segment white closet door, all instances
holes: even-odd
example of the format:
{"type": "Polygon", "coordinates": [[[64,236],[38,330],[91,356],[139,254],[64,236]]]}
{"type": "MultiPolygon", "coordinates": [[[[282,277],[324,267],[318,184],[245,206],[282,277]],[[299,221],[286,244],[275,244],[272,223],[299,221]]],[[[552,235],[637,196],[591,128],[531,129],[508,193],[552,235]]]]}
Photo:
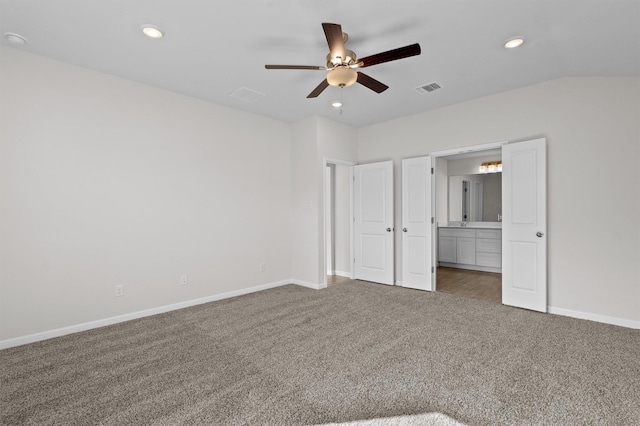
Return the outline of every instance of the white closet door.
{"type": "Polygon", "coordinates": [[[354,234],[355,278],[390,285],[394,285],[394,245],[393,165],[392,161],[354,166],[355,179],[354,186],[354,213],[355,219],[354,234]]]}
{"type": "Polygon", "coordinates": [[[432,291],[432,229],[431,220],[432,216],[431,201],[432,189],[431,156],[422,157],[402,160],[402,286],[416,289],[432,291]]]}
{"type": "Polygon", "coordinates": [[[502,300],[503,304],[543,312],[547,312],[546,229],[546,142],[544,138],[530,141],[504,145],[502,149],[503,217],[502,227],[503,231],[503,267],[502,300]]]}

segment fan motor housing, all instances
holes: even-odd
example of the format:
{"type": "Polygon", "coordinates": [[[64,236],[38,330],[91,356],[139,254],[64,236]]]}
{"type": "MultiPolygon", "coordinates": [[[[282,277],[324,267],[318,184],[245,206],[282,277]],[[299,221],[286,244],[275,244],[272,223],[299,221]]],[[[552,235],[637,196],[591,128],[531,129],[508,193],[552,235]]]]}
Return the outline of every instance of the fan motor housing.
{"type": "Polygon", "coordinates": [[[338,58],[340,57],[333,58],[330,53],[326,56],[327,64],[327,68],[333,68],[337,66],[350,66],[356,63],[357,58],[356,53],[350,50],[345,49],[345,54],[346,58],[338,58]]]}

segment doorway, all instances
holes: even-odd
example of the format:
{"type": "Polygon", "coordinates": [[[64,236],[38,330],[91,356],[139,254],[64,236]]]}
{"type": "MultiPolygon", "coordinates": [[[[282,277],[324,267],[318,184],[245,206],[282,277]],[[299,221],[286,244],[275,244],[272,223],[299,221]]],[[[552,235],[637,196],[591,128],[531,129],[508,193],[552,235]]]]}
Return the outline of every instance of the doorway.
{"type": "MultiPolygon", "coordinates": [[[[488,226],[481,222],[452,222],[448,214],[448,191],[435,192],[432,199],[436,213],[438,237],[434,240],[435,254],[433,262],[441,266],[452,266],[463,269],[502,273],[501,304],[543,312],[547,312],[546,200],[546,138],[525,141],[510,143],[497,143],[440,152],[430,154],[434,159],[434,168],[438,168],[438,160],[471,158],[477,171],[483,170],[477,164],[477,158],[494,150],[493,155],[500,153],[502,160],[494,170],[501,170],[501,199],[506,212],[487,212],[488,201],[484,198],[482,219],[497,217],[496,226],[488,226]],[[443,254],[454,265],[448,265],[440,260],[443,254]]],[[[442,189],[445,176],[454,175],[447,164],[444,174],[442,168],[434,175],[442,177],[440,181],[434,178],[433,186],[442,189]]],[[[432,290],[437,290],[437,272],[433,280],[432,290]]],[[[484,196],[489,191],[486,182],[483,187],[484,196]]]]}
{"type": "Polygon", "coordinates": [[[352,265],[352,206],[352,182],[353,171],[352,163],[325,159],[324,168],[324,256],[325,260],[324,267],[325,276],[324,283],[326,287],[342,284],[349,281],[352,277],[353,270],[352,265]]]}
{"type": "Polygon", "coordinates": [[[456,152],[435,153],[434,194],[436,223],[435,234],[435,260],[434,290],[445,293],[498,303],[502,303],[501,238],[501,230],[498,215],[501,211],[501,192],[500,177],[497,173],[489,179],[498,184],[486,184],[488,174],[479,172],[482,162],[502,160],[502,143],[467,148],[456,152]]]}

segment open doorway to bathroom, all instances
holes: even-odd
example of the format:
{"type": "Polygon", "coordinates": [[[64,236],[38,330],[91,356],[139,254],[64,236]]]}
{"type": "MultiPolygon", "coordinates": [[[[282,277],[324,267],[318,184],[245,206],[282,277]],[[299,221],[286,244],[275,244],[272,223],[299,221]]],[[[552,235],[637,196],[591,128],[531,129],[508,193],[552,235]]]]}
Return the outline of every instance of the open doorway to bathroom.
{"type": "Polygon", "coordinates": [[[435,157],[436,243],[436,291],[498,303],[502,303],[501,232],[502,194],[501,173],[480,173],[480,166],[486,162],[499,163],[502,155],[500,146],[490,149],[435,157]]]}

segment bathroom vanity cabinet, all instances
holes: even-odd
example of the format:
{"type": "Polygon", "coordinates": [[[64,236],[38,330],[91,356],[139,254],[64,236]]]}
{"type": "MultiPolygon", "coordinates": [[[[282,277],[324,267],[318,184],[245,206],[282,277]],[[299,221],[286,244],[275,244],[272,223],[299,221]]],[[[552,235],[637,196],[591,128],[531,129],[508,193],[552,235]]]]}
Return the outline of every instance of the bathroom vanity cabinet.
{"type": "Polygon", "coordinates": [[[438,232],[438,258],[440,266],[450,267],[501,273],[501,263],[502,233],[501,229],[491,228],[439,227],[438,232]]]}

